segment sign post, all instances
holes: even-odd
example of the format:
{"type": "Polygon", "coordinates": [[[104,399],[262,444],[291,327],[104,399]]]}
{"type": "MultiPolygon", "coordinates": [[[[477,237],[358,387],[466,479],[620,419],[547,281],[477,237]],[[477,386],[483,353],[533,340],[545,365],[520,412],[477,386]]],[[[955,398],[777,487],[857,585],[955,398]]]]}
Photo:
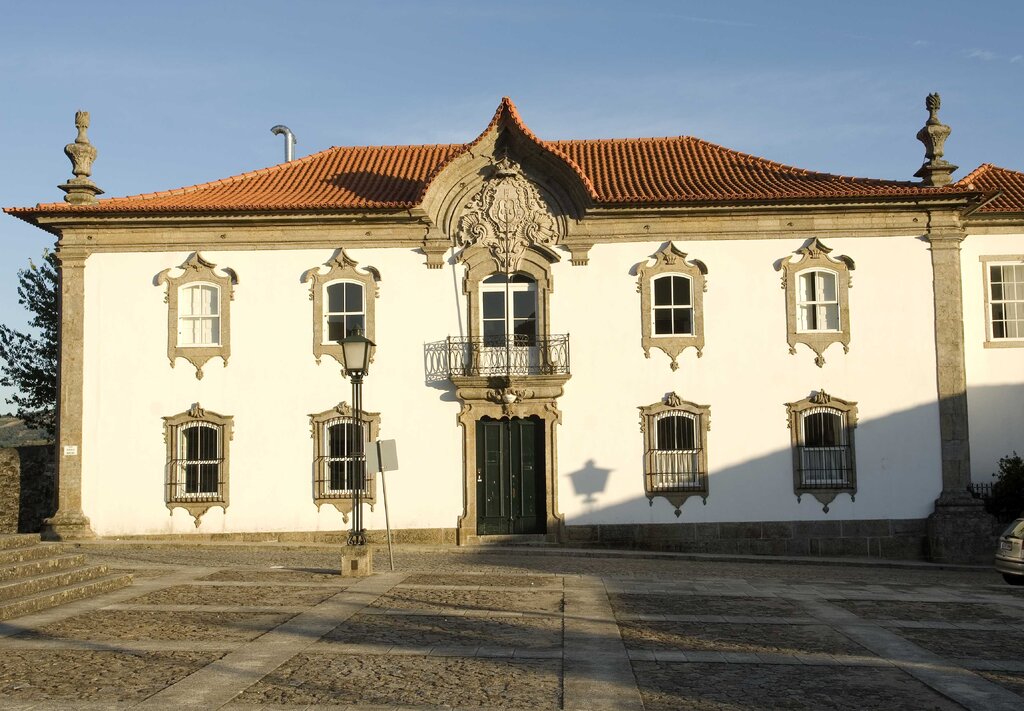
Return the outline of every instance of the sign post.
{"type": "Polygon", "coordinates": [[[388,546],[391,571],[395,571],[388,508],[385,471],[398,470],[397,446],[395,440],[379,440],[377,441],[364,443],[365,458],[367,471],[379,472],[381,476],[388,546]]]}

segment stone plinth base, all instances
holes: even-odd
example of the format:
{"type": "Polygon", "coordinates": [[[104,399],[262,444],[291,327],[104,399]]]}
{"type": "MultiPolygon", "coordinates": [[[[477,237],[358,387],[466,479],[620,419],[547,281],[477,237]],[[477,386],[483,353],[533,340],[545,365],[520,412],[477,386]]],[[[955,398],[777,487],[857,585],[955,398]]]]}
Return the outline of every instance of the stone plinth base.
{"type": "Polygon", "coordinates": [[[936,501],[934,513],[928,517],[929,560],[942,563],[981,564],[991,563],[995,552],[995,519],[985,511],[983,502],[970,496],[967,492],[949,495],[945,494],[936,501]]]}
{"type": "Polygon", "coordinates": [[[96,537],[88,517],[79,512],[64,514],[59,511],[56,515],[44,520],[41,530],[41,539],[62,541],[66,540],[91,539],[96,537]]]}
{"type": "Polygon", "coordinates": [[[364,577],[372,575],[373,570],[372,555],[372,549],[368,546],[346,546],[342,548],[341,573],[342,577],[364,577]]]}

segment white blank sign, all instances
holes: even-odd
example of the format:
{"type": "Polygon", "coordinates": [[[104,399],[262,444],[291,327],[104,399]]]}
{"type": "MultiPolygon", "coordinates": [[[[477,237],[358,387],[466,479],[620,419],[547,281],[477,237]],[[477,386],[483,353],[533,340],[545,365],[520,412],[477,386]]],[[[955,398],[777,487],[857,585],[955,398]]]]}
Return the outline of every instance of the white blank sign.
{"type": "Polygon", "coordinates": [[[396,439],[364,443],[364,447],[366,462],[366,471],[371,472],[395,471],[398,467],[396,439]]]}

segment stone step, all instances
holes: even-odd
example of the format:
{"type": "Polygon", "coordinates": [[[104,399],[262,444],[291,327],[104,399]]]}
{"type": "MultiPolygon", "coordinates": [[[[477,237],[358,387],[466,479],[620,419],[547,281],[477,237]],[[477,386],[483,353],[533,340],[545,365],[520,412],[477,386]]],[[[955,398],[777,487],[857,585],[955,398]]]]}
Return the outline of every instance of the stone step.
{"type": "Polygon", "coordinates": [[[40,611],[74,601],[119,589],[132,583],[132,576],[128,574],[113,574],[85,582],[68,585],[39,594],[0,603],[0,620],[6,620],[15,617],[40,611]]]}
{"type": "Polygon", "coordinates": [[[34,544],[17,547],[0,549],[0,566],[12,565],[25,561],[57,556],[64,553],[65,549],[64,544],[54,543],[40,543],[36,540],[34,544]]]}
{"type": "Polygon", "coordinates": [[[26,561],[0,566],[0,582],[25,578],[81,567],[85,565],[85,557],[82,553],[75,555],[63,555],[26,561]]]}
{"type": "Polygon", "coordinates": [[[5,534],[0,536],[0,550],[11,548],[17,548],[26,547],[40,542],[39,534],[5,534]]]}
{"type": "Polygon", "coordinates": [[[43,574],[21,579],[0,583],[0,602],[13,600],[22,597],[30,596],[57,588],[73,585],[102,577],[108,574],[108,568],[104,565],[77,568],[69,571],[63,571],[43,574]]]}

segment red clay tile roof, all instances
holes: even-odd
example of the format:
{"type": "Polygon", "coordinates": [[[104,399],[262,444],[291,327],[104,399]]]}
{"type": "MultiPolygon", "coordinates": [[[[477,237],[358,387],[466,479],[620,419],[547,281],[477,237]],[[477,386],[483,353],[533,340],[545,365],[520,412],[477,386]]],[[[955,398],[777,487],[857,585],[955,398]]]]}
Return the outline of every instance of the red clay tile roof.
{"type": "Polygon", "coordinates": [[[960,187],[991,193],[999,191],[1000,195],[983,206],[978,212],[983,213],[1014,212],[1024,212],[1024,173],[999,167],[987,162],[957,182],[960,187]]]}
{"type": "Polygon", "coordinates": [[[8,208],[4,211],[26,219],[42,213],[145,212],[240,212],[308,210],[404,209],[416,206],[432,181],[450,162],[480,141],[489,131],[502,125],[513,128],[528,140],[557,156],[577,175],[597,205],[655,205],[725,201],[770,201],[792,199],[850,199],[895,196],[931,196],[969,191],[963,181],[943,188],[924,188],[919,183],[847,177],[799,169],[728,149],[693,137],[599,140],[541,141],[525,126],[511,100],[504,98],[484,132],[470,144],[408,146],[336,147],[287,163],[212,182],[179,189],[103,200],[89,206],[49,203],[32,208],[8,208]]]}

